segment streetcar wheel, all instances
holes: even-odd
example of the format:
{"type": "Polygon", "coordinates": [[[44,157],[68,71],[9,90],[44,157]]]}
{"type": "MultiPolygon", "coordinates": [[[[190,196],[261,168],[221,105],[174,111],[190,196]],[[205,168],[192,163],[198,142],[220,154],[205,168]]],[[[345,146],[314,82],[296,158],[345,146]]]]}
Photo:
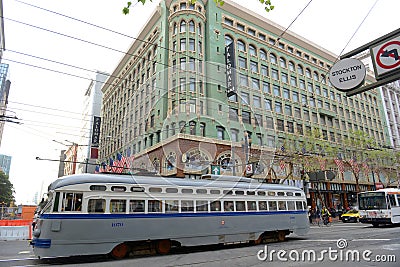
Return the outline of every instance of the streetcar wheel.
{"type": "Polygon", "coordinates": [[[279,242],[281,242],[285,241],[286,237],[286,235],[285,231],[278,231],[277,236],[279,242]]]}
{"type": "Polygon", "coordinates": [[[112,258],[117,259],[122,259],[126,257],[129,251],[129,246],[127,244],[123,243],[121,243],[114,247],[110,254],[111,254],[112,258]]]}
{"type": "Polygon", "coordinates": [[[258,245],[262,243],[263,237],[263,235],[260,235],[259,238],[253,241],[254,243],[254,245],[258,245]]]}
{"type": "Polygon", "coordinates": [[[171,248],[171,244],[170,240],[168,240],[164,239],[166,240],[161,240],[157,241],[156,245],[156,249],[157,253],[162,254],[168,254],[170,252],[171,248]]]}

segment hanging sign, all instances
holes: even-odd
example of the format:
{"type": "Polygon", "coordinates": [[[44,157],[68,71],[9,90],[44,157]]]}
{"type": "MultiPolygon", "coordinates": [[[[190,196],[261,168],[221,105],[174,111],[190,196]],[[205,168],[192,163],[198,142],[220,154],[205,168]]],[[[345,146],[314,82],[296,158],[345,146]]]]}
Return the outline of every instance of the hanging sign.
{"type": "Polygon", "coordinates": [[[366,69],[364,65],[360,60],[353,58],[346,58],[341,60],[340,60],[331,67],[329,74],[329,78],[332,85],[339,90],[345,92],[358,87],[363,84],[366,76],[366,69]]]}

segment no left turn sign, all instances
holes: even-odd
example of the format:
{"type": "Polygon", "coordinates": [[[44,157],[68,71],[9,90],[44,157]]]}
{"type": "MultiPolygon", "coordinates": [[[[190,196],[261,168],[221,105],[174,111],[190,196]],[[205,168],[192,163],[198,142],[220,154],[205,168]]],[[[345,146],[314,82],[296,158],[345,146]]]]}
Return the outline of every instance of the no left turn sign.
{"type": "Polygon", "coordinates": [[[400,35],[391,39],[386,40],[382,43],[371,48],[371,53],[375,71],[375,75],[377,79],[382,76],[399,68],[400,68],[400,35]]]}

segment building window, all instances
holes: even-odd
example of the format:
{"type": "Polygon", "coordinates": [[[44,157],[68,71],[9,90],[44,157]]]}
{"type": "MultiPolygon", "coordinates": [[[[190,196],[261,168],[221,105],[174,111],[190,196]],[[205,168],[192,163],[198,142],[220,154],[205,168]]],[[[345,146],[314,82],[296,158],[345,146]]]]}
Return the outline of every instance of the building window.
{"type": "Polygon", "coordinates": [[[242,122],[245,123],[251,124],[251,117],[250,112],[244,111],[242,111],[242,122]]]}
{"type": "Polygon", "coordinates": [[[206,124],[204,123],[200,123],[200,127],[199,128],[200,132],[200,136],[206,137],[205,136],[206,131],[205,127],[206,129],[206,124]]]}
{"type": "Polygon", "coordinates": [[[195,51],[195,39],[191,38],[189,40],[189,51],[195,51]]]}
{"type": "Polygon", "coordinates": [[[270,95],[271,91],[270,88],[270,84],[267,82],[263,81],[263,92],[265,93],[269,93],[270,95]]]}
{"type": "Polygon", "coordinates": [[[224,140],[224,128],[220,126],[218,126],[216,127],[217,131],[217,139],[222,140],[224,140]]]}
{"type": "Polygon", "coordinates": [[[253,99],[253,103],[254,107],[259,108],[261,108],[261,98],[259,96],[255,96],[254,94],[253,99]]]}
{"type": "Polygon", "coordinates": [[[267,60],[267,55],[265,51],[266,50],[260,49],[259,56],[260,54],[260,59],[263,60],[267,60]]]}
{"type": "Polygon", "coordinates": [[[239,131],[236,129],[231,129],[231,141],[236,142],[240,141],[239,140],[239,131]]]}
{"type": "Polygon", "coordinates": [[[256,49],[253,45],[249,45],[249,54],[252,56],[256,56],[257,55],[256,50],[256,49]]]}
{"type": "Polygon", "coordinates": [[[242,52],[246,51],[244,42],[240,40],[238,40],[237,42],[238,50],[240,51],[244,51],[242,52]]]}
{"type": "Polygon", "coordinates": [[[270,62],[274,64],[277,64],[277,60],[276,56],[272,53],[270,55],[270,62]]]}
{"type": "Polygon", "coordinates": [[[268,71],[268,67],[265,65],[261,65],[261,74],[264,76],[269,76],[268,71]]]}
{"type": "Polygon", "coordinates": [[[181,33],[185,33],[186,31],[186,22],[185,21],[181,21],[180,26],[180,31],[181,33]]]}
{"type": "Polygon", "coordinates": [[[180,39],[180,50],[182,51],[186,51],[186,39],[182,38],[184,39],[180,39]]]}
{"type": "Polygon", "coordinates": [[[282,113],[282,103],[280,102],[275,102],[275,112],[280,113],[282,113]]]}
{"type": "Polygon", "coordinates": [[[189,24],[189,32],[195,32],[195,25],[193,21],[190,21],[189,24]]]}
{"type": "Polygon", "coordinates": [[[249,94],[245,92],[241,92],[241,103],[243,104],[247,104],[248,106],[249,102],[249,94]]]}

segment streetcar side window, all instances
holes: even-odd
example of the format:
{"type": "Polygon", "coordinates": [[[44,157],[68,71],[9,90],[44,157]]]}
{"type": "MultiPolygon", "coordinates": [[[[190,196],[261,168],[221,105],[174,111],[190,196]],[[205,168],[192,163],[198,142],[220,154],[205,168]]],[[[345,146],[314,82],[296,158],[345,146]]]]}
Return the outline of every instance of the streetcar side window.
{"type": "Polygon", "coordinates": [[[205,189],[197,189],[196,192],[198,194],[207,194],[207,190],[205,189]]]}
{"type": "Polygon", "coordinates": [[[293,192],[287,192],[286,195],[289,196],[293,196],[293,192]]]}
{"type": "Polygon", "coordinates": [[[270,210],[277,210],[277,205],[276,201],[268,201],[269,209],[270,210]]]}
{"type": "Polygon", "coordinates": [[[91,185],[90,188],[91,191],[106,191],[106,186],[102,185],[91,185]]]}
{"type": "Polygon", "coordinates": [[[247,195],[255,195],[255,191],[247,191],[247,195]]]}
{"type": "Polygon", "coordinates": [[[258,203],[259,209],[260,211],[267,210],[267,202],[265,201],[259,201],[258,203]]]}
{"type": "Polygon", "coordinates": [[[129,205],[129,212],[131,213],[144,212],[145,202],[144,200],[130,200],[129,205]]]}
{"type": "Polygon", "coordinates": [[[111,191],[118,192],[124,192],[126,191],[126,187],[124,186],[112,186],[111,189],[111,191]]]}
{"type": "Polygon", "coordinates": [[[236,211],[245,211],[245,201],[236,201],[236,211]]]}
{"type": "Polygon", "coordinates": [[[302,206],[303,202],[301,201],[296,201],[296,204],[297,210],[303,210],[303,204],[302,206]]]}
{"type": "Polygon", "coordinates": [[[277,195],[280,196],[284,196],[286,194],[283,192],[277,192],[277,195]]]}
{"type": "Polygon", "coordinates": [[[126,200],[116,199],[111,199],[110,204],[110,213],[125,213],[126,211],[126,200]]]}
{"type": "Polygon", "coordinates": [[[162,205],[161,201],[155,200],[148,200],[148,212],[162,212],[162,205]]]}
{"type": "Polygon", "coordinates": [[[268,196],[275,196],[275,192],[271,191],[269,191],[268,194],[268,196]]]}
{"type": "Polygon", "coordinates": [[[179,205],[179,201],[177,200],[166,200],[165,203],[165,212],[168,213],[177,213],[178,211],[179,205]]]}
{"type": "Polygon", "coordinates": [[[236,190],[235,193],[237,195],[244,195],[244,191],[240,190],[236,190]]]}
{"type": "Polygon", "coordinates": [[[81,211],[82,207],[82,200],[83,194],[81,193],[65,193],[63,194],[62,207],[62,211],[81,211]]]}
{"type": "Polygon", "coordinates": [[[188,189],[185,188],[181,189],[181,193],[186,194],[193,194],[193,190],[192,189],[188,189]]]}
{"type": "Polygon", "coordinates": [[[150,187],[149,190],[149,192],[156,193],[161,193],[162,192],[162,188],[154,187],[150,187]]]}
{"type": "Polygon", "coordinates": [[[234,202],[232,201],[224,201],[224,211],[234,211],[234,202]]]}
{"type": "Polygon", "coordinates": [[[253,211],[257,210],[257,206],[255,201],[247,201],[247,210],[249,211],[253,211]]]}
{"type": "Polygon", "coordinates": [[[212,189],[210,190],[210,194],[220,194],[220,190],[212,189]]]}
{"type": "Polygon", "coordinates": [[[89,199],[88,204],[88,212],[91,213],[104,213],[105,209],[106,203],[105,199],[89,199]]]}
{"type": "Polygon", "coordinates": [[[293,201],[289,201],[287,202],[288,210],[295,210],[296,209],[295,206],[295,202],[293,201]]]}
{"type": "Polygon", "coordinates": [[[194,212],[194,201],[192,200],[182,200],[181,203],[181,212],[194,212]]]}
{"type": "Polygon", "coordinates": [[[279,210],[286,210],[287,209],[286,205],[286,201],[278,201],[278,204],[279,210]]]}
{"type": "Polygon", "coordinates": [[[208,210],[208,201],[198,200],[196,202],[196,211],[204,212],[208,212],[209,208],[208,210]]]}
{"type": "Polygon", "coordinates": [[[176,188],[166,188],[166,193],[177,193],[178,191],[178,189],[176,188]]]}
{"type": "Polygon", "coordinates": [[[260,196],[264,196],[267,194],[263,191],[259,191],[256,193],[260,196]]]}
{"type": "Polygon", "coordinates": [[[221,202],[219,201],[214,201],[210,203],[210,210],[213,211],[221,211],[221,202]]]}

